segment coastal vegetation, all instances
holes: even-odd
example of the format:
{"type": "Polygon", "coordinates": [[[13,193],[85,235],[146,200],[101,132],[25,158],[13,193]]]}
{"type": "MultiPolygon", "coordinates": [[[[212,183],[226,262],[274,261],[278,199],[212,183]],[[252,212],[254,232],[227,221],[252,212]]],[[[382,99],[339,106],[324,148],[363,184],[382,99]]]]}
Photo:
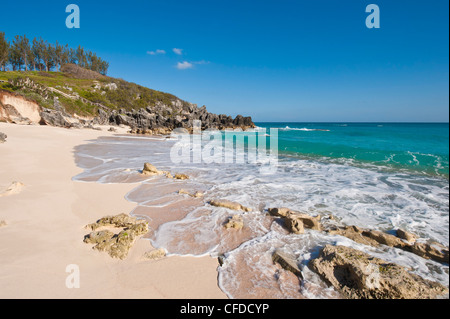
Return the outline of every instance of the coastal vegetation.
{"type": "Polygon", "coordinates": [[[44,71],[48,72],[53,70],[60,71],[62,66],[69,63],[76,64],[81,67],[106,75],[109,67],[109,63],[98,57],[96,53],[87,50],[79,45],[77,49],[70,48],[67,43],[65,46],[57,41],[53,44],[41,38],[35,38],[31,41],[24,35],[16,35],[12,41],[8,41],[4,32],[0,32],[0,70],[6,71],[9,67],[13,71],[44,71]]]}

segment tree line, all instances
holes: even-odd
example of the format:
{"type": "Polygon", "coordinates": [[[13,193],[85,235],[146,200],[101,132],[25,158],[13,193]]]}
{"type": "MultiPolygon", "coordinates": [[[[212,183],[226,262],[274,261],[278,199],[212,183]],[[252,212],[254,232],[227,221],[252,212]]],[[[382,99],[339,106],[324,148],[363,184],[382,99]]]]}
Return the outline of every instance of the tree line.
{"type": "Polygon", "coordinates": [[[70,48],[67,44],[63,45],[57,42],[54,44],[49,43],[41,38],[34,38],[31,42],[25,35],[21,36],[17,35],[11,42],[8,42],[4,32],[0,32],[0,70],[6,71],[8,65],[15,71],[25,70],[44,71],[48,72],[53,70],[60,71],[62,65],[69,63],[76,64],[81,67],[106,75],[109,67],[109,63],[103,60],[94,53],[86,50],[80,46],[76,49],[70,48]]]}

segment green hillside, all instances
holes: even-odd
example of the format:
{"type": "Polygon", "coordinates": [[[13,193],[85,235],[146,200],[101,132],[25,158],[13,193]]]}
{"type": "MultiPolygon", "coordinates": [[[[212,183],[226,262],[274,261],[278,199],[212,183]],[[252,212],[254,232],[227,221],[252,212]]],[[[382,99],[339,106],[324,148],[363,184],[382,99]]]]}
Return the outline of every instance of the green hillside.
{"type": "MultiPolygon", "coordinates": [[[[55,95],[68,113],[84,116],[94,116],[98,114],[98,108],[104,108],[115,110],[124,109],[128,111],[155,106],[158,102],[171,107],[173,101],[179,100],[176,96],[144,87],[121,79],[111,78],[89,70],[84,69],[75,65],[66,65],[61,68],[63,72],[17,71],[0,72],[0,88],[26,97],[36,102],[43,107],[52,108],[55,95]]],[[[171,112],[171,116],[176,116],[179,110],[179,106],[171,112]]],[[[182,106],[189,104],[181,100],[182,106]]]]}

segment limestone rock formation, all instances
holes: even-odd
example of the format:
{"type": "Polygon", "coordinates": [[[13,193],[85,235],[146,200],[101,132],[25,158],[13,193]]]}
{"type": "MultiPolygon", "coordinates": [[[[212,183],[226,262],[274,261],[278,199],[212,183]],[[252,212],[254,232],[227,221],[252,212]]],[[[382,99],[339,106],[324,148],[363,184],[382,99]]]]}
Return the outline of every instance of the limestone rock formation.
{"type": "Polygon", "coordinates": [[[243,228],[244,226],[244,222],[242,216],[238,215],[232,215],[234,216],[230,217],[224,225],[225,228],[227,229],[232,228],[238,230],[243,228]]]}
{"type": "Polygon", "coordinates": [[[279,249],[278,249],[273,253],[272,257],[272,261],[275,263],[279,264],[282,268],[293,273],[300,278],[303,279],[303,275],[299,267],[298,267],[296,259],[285,252],[279,249]]]}
{"type": "Polygon", "coordinates": [[[303,234],[304,232],[304,225],[303,220],[296,215],[297,214],[290,213],[290,214],[283,218],[286,227],[291,233],[298,234],[303,234]]]}
{"type": "Polygon", "coordinates": [[[312,216],[295,211],[288,208],[269,208],[268,211],[270,215],[283,218],[287,227],[292,221],[297,220],[301,221],[305,228],[321,231],[322,229],[320,222],[321,216],[312,217],[312,216]]]}
{"type": "Polygon", "coordinates": [[[108,216],[101,219],[93,224],[87,225],[88,228],[94,231],[84,237],[84,242],[88,244],[94,244],[93,249],[106,252],[113,258],[124,259],[127,257],[128,253],[138,236],[145,235],[148,231],[148,223],[127,215],[125,214],[121,214],[116,216],[108,216]],[[123,230],[116,234],[109,230],[104,230],[98,231],[96,230],[101,227],[110,227],[123,228],[123,230]]]}
{"type": "Polygon", "coordinates": [[[162,175],[162,172],[161,172],[153,165],[149,163],[145,163],[144,166],[143,171],[142,169],[142,174],[148,176],[158,175],[162,175]]]}
{"type": "Polygon", "coordinates": [[[447,288],[438,283],[426,280],[414,274],[409,273],[406,269],[398,265],[384,261],[352,248],[341,246],[333,246],[327,245],[321,252],[318,258],[314,259],[309,263],[309,267],[323,279],[341,293],[344,297],[354,299],[426,299],[435,298],[448,292],[447,288]]]}
{"type": "Polygon", "coordinates": [[[240,210],[246,212],[250,212],[253,210],[238,203],[227,200],[222,200],[224,199],[221,200],[213,200],[208,203],[211,205],[217,207],[222,207],[227,208],[233,210],[240,210]]]}
{"type": "Polygon", "coordinates": [[[417,240],[417,236],[413,234],[402,229],[397,229],[396,233],[399,238],[403,239],[412,244],[417,240]]]}
{"type": "MultiPolygon", "coordinates": [[[[354,226],[346,226],[327,230],[328,233],[334,235],[341,235],[359,243],[376,247],[380,245],[380,244],[405,250],[418,255],[424,258],[447,263],[449,262],[449,248],[437,243],[427,244],[429,243],[420,243],[416,242],[410,243],[404,241],[400,238],[389,234],[374,230],[364,229],[354,226]]],[[[408,236],[411,241],[413,237],[408,236]]],[[[399,234],[398,230],[396,234],[399,234]]]]}
{"type": "Polygon", "coordinates": [[[406,247],[406,250],[410,251],[426,259],[429,259],[449,264],[449,248],[442,245],[438,243],[426,244],[428,243],[419,243],[417,242],[412,245],[406,247]]]}
{"type": "Polygon", "coordinates": [[[189,179],[189,176],[185,174],[177,174],[172,178],[180,180],[185,180],[189,179]]]}

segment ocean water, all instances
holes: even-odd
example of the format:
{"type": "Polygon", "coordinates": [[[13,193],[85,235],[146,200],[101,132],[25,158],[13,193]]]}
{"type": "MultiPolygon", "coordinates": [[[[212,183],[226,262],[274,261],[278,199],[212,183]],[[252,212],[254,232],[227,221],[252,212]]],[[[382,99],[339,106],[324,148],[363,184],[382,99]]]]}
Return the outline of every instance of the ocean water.
{"type": "MultiPolygon", "coordinates": [[[[413,273],[449,286],[449,265],[428,260],[398,249],[386,247],[376,248],[358,244],[346,238],[310,230],[301,235],[288,234],[279,221],[267,215],[267,207],[286,207],[313,215],[327,216],[332,214],[339,223],[390,232],[398,228],[403,228],[420,236],[420,242],[440,242],[448,247],[449,237],[449,209],[448,150],[449,124],[411,124],[257,123],[259,134],[264,132],[268,146],[274,134],[265,128],[278,128],[278,159],[276,170],[270,173],[260,170],[264,162],[252,163],[194,162],[193,157],[187,162],[174,162],[173,149],[180,145],[189,151],[195,151],[192,135],[183,139],[136,136],[103,137],[75,149],[76,163],[85,170],[73,180],[88,182],[111,183],[134,183],[135,188],[124,196],[137,205],[131,214],[149,220],[150,231],[147,237],[156,248],[166,248],[169,255],[223,257],[224,264],[218,268],[218,285],[231,298],[339,298],[338,294],[307,268],[309,261],[317,256],[321,248],[326,244],[351,246],[377,257],[408,267],[413,273]],[[271,256],[276,248],[282,248],[295,256],[306,279],[300,283],[297,278],[272,263],[271,256]],[[171,180],[164,177],[143,177],[139,172],[145,162],[150,162],[161,170],[188,174],[191,178],[185,181],[171,180]],[[210,206],[207,201],[220,198],[235,201],[254,209],[249,214],[210,206]],[[246,227],[239,231],[225,229],[223,225],[229,217],[236,214],[242,215],[246,227]],[[195,199],[177,192],[181,189],[205,192],[205,199],[195,199]]],[[[203,148],[210,142],[210,138],[204,138],[203,148]]],[[[323,222],[334,223],[324,217],[323,222]]],[[[227,156],[224,148],[222,156],[227,156]]]]}

